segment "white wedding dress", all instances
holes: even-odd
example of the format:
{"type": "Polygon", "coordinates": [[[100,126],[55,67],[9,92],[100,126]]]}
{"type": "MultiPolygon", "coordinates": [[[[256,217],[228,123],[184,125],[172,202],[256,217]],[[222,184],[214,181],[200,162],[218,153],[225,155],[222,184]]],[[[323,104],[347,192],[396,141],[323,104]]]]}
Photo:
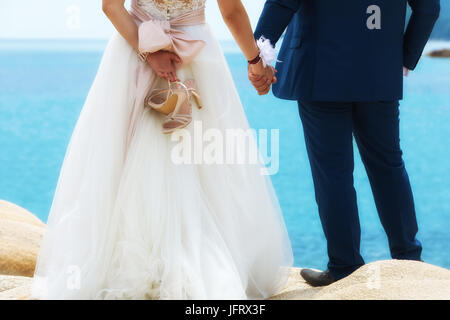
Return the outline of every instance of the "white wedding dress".
{"type": "MultiPolygon", "coordinates": [[[[32,288],[32,297],[42,299],[242,299],[265,298],[275,293],[285,285],[293,259],[289,239],[276,197],[269,179],[261,174],[259,164],[175,164],[171,159],[171,151],[174,144],[169,135],[162,134],[162,116],[147,108],[139,120],[131,144],[127,148],[126,137],[136,86],[136,69],[141,62],[136,53],[120,35],[115,34],[107,46],[96,77],[80,115],[67,150],[47,224],[47,230],[42,243],[32,288]]],[[[203,129],[215,128],[224,133],[226,129],[248,129],[249,126],[225,59],[218,43],[211,34],[206,24],[180,28],[193,38],[204,40],[206,45],[192,63],[178,71],[180,79],[194,78],[203,101],[203,109],[193,111],[193,119],[202,123],[203,129]]],[[[138,5],[155,18],[166,19],[204,6],[206,0],[137,0],[138,5]]],[[[186,130],[194,131],[192,123],[186,130]]]]}

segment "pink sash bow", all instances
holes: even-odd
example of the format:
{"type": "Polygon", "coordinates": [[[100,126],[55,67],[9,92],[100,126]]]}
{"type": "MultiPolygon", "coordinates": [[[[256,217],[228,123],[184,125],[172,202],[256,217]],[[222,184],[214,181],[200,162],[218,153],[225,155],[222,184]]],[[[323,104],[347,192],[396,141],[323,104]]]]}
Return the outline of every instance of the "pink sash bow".
{"type": "MultiPolygon", "coordinates": [[[[204,24],[205,20],[204,8],[186,13],[178,16],[170,20],[158,20],[153,18],[142,9],[135,1],[132,1],[130,14],[141,23],[139,27],[139,51],[142,53],[148,52],[152,53],[162,50],[170,51],[176,53],[182,61],[182,64],[189,64],[197,55],[205,45],[205,41],[192,39],[189,35],[182,31],[172,28],[177,27],[204,24]]],[[[136,95],[133,108],[131,114],[127,139],[127,147],[128,147],[135,132],[137,121],[144,110],[144,101],[148,92],[156,80],[156,75],[152,70],[148,64],[143,62],[139,66],[137,71],[136,86],[136,95]]]]}

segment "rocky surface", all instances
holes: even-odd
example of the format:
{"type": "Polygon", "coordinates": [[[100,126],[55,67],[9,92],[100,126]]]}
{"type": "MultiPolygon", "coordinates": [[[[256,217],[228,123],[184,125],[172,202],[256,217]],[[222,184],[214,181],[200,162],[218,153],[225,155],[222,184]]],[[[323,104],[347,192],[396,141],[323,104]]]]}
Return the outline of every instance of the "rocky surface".
{"type": "Polygon", "coordinates": [[[293,269],[289,283],[281,293],[271,299],[296,300],[302,299],[325,300],[329,299],[336,300],[415,300],[442,299],[446,300],[450,299],[450,270],[434,266],[426,263],[413,261],[387,260],[389,261],[379,261],[372,263],[366,265],[356,271],[350,276],[323,288],[313,288],[308,286],[301,277],[299,273],[300,269],[293,269]]]}
{"type": "Polygon", "coordinates": [[[0,300],[25,300],[29,298],[29,295],[32,279],[31,277],[12,276],[6,275],[0,275],[0,300]]]}
{"type": "Polygon", "coordinates": [[[0,200],[0,274],[6,275],[25,276],[32,276],[34,272],[36,260],[43,233],[45,229],[45,224],[32,214],[24,209],[9,202],[0,200]]]}
{"type": "Polygon", "coordinates": [[[450,58],[450,49],[442,49],[438,50],[434,50],[428,53],[427,55],[431,57],[448,58],[450,58]]]}
{"type": "MultiPolygon", "coordinates": [[[[390,261],[379,261],[365,265],[348,277],[324,288],[312,288],[300,277],[300,269],[292,267],[290,278],[285,288],[278,294],[271,298],[275,300],[299,300],[306,299],[319,300],[326,299],[341,300],[356,299],[360,300],[373,299],[441,299],[450,300],[450,270],[434,266],[426,263],[411,261],[388,260],[390,261]]],[[[39,219],[26,210],[8,202],[0,200],[0,300],[13,300],[28,299],[35,265],[40,243],[45,226],[39,219]]]]}

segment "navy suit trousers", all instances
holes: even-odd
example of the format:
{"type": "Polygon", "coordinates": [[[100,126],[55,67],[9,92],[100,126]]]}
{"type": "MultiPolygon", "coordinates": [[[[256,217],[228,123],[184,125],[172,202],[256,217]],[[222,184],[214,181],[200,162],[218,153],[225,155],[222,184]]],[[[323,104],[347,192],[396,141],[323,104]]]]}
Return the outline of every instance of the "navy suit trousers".
{"type": "Polygon", "coordinates": [[[340,279],[348,275],[365,263],[360,253],[360,228],[356,196],[353,178],[354,163],[353,136],[355,139],[371,185],[380,220],[387,235],[392,258],[397,259],[420,260],[422,248],[416,237],[418,229],[412,191],[400,148],[399,127],[399,101],[377,102],[318,102],[298,101],[299,113],[302,120],[307,151],[310,162],[319,214],[327,241],[329,260],[328,268],[335,279],[340,279]]]}

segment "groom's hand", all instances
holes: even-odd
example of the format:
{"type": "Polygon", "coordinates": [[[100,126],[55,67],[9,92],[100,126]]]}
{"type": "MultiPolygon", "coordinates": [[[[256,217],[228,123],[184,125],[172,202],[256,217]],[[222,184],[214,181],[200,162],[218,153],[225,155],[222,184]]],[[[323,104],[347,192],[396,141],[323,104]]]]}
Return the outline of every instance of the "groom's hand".
{"type": "Polygon", "coordinates": [[[259,95],[264,95],[268,93],[272,84],[276,83],[277,79],[274,75],[276,71],[273,67],[269,66],[268,65],[265,69],[262,65],[261,61],[254,65],[249,65],[248,70],[248,76],[250,81],[257,91],[259,95]]]}
{"type": "Polygon", "coordinates": [[[411,70],[407,69],[409,68],[403,67],[403,75],[406,77],[408,77],[411,70]]]}

